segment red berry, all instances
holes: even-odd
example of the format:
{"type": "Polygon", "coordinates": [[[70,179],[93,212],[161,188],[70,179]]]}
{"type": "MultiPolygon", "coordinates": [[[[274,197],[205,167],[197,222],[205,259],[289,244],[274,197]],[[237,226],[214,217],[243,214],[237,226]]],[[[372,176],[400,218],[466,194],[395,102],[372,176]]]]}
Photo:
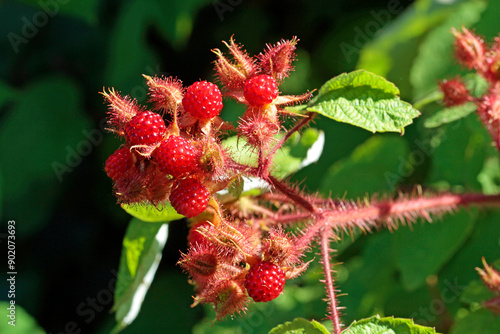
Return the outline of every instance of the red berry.
{"type": "Polygon", "coordinates": [[[457,106],[463,104],[469,100],[469,93],[466,87],[460,79],[456,78],[449,80],[443,80],[439,85],[440,90],[443,92],[443,103],[448,107],[457,106]]]}
{"type": "Polygon", "coordinates": [[[176,186],[171,191],[169,199],[173,208],[180,214],[185,216],[188,218],[194,217],[202,213],[206,209],[209,199],[210,194],[208,190],[199,180],[189,178],[187,179],[179,180],[176,186]]]}
{"type": "Polygon", "coordinates": [[[164,121],[159,114],[149,111],[143,111],[132,118],[129,123],[127,123],[125,130],[127,140],[130,145],[154,145],[158,143],[163,139],[166,129],[164,121]]]}
{"type": "Polygon", "coordinates": [[[160,170],[165,173],[171,175],[175,178],[186,176],[198,168],[198,159],[196,149],[193,144],[187,140],[179,136],[172,135],[165,139],[155,151],[154,155],[160,170]]]}
{"type": "Polygon", "coordinates": [[[203,228],[209,228],[211,225],[209,221],[205,220],[197,223],[194,226],[193,225],[189,231],[188,238],[188,244],[193,246],[196,244],[200,244],[206,240],[205,236],[198,231],[198,228],[202,227],[203,228]]]}
{"type": "Polygon", "coordinates": [[[266,302],[277,298],[283,290],[285,283],[285,274],[283,270],[273,263],[267,261],[263,261],[252,266],[246,275],[245,280],[245,287],[247,290],[249,296],[253,298],[254,301],[259,302],[266,302]]]}
{"type": "Polygon", "coordinates": [[[247,101],[249,105],[256,107],[263,106],[270,103],[277,97],[279,93],[278,88],[276,81],[271,75],[258,75],[251,78],[246,81],[244,87],[244,96],[247,101]]]}
{"type": "Polygon", "coordinates": [[[222,100],[222,95],[217,85],[206,81],[198,81],[189,86],[183,98],[182,103],[185,111],[193,117],[197,119],[210,119],[218,115],[222,109],[223,105],[222,100]]]}
{"type": "Polygon", "coordinates": [[[114,181],[120,180],[122,178],[126,171],[133,167],[133,159],[128,147],[124,147],[117,150],[107,158],[105,165],[105,170],[108,176],[114,181]]]}

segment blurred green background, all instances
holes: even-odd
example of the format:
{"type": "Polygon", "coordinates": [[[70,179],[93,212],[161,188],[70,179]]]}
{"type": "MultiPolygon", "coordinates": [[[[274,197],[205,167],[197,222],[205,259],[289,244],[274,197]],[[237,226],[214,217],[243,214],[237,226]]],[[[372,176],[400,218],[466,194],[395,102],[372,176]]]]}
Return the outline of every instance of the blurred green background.
{"type": "MultiPolygon", "coordinates": [[[[384,76],[399,86],[403,100],[413,102],[435,91],[437,80],[462,72],[452,57],[450,27],[472,26],[490,41],[500,30],[500,6],[496,1],[366,0],[299,1],[193,0],[181,1],[139,0],[122,1],[74,0],[0,1],[0,183],[1,245],[5,251],[7,220],[16,220],[16,305],[24,307],[18,310],[18,327],[6,327],[3,312],[0,329],[5,333],[77,333],[106,333],[114,324],[111,295],[120,256],[122,239],[130,217],[117,205],[103,167],[106,158],[120,145],[118,139],[103,130],[106,107],[99,92],[110,86],[145,103],[146,87],[142,74],[175,75],[188,85],[199,79],[213,79],[213,48],[221,48],[232,35],[252,54],[258,54],[267,43],[275,43],[282,38],[299,37],[297,69],[279,89],[288,95],[314,89],[335,75],[361,67],[384,76]]],[[[339,246],[339,286],[347,295],[340,298],[346,323],[376,313],[408,317],[448,333],[452,321],[468,314],[462,298],[464,287],[477,279],[474,269],[485,255],[488,261],[497,260],[500,233],[495,223],[500,214],[470,209],[432,225],[417,225],[412,233],[408,229],[346,239],[339,246]],[[440,304],[446,290],[453,296],[440,304]]],[[[309,190],[349,198],[376,194],[392,194],[398,188],[410,191],[415,183],[441,190],[499,192],[499,156],[491,147],[489,137],[473,114],[458,122],[435,129],[424,128],[422,120],[443,107],[435,103],[424,108],[422,118],[406,129],[405,137],[393,134],[375,135],[357,128],[318,118],[314,126],[326,132],[325,148],[321,160],[293,176],[309,190]]],[[[170,235],[158,273],[137,320],[123,333],[267,333],[273,326],[298,316],[322,320],[326,311],[317,263],[304,276],[289,283],[285,294],[274,302],[251,306],[248,315],[212,325],[213,313],[209,308],[190,308],[192,289],[176,264],[180,250],[185,251],[187,229],[184,220],[170,224],[170,235]]],[[[242,111],[237,104],[228,101],[223,117],[235,121],[242,111]]],[[[7,292],[2,284],[0,300],[7,300],[7,292]]]]}

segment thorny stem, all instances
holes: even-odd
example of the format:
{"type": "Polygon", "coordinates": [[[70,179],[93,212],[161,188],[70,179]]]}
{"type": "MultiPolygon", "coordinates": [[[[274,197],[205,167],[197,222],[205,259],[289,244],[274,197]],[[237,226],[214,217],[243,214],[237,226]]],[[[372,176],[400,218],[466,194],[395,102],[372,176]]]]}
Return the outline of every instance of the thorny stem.
{"type": "MultiPolygon", "coordinates": [[[[320,217],[327,218],[331,221],[330,225],[337,228],[356,227],[364,227],[357,224],[359,222],[364,222],[371,221],[371,227],[381,227],[380,222],[389,221],[387,227],[392,228],[396,227],[397,220],[401,218],[411,218],[422,217],[426,219],[431,219],[430,214],[434,212],[443,212],[451,210],[459,206],[479,205],[480,206],[500,206],[500,194],[495,195],[473,194],[450,194],[448,193],[434,196],[414,198],[403,198],[359,205],[352,202],[341,201],[337,208],[319,210],[315,213],[311,212],[298,212],[271,217],[276,223],[285,224],[312,219],[320,217]]],[[[369,226],[363,226],[369,230],[369,226]]],[[[317,228],[314,233],[318,232],[317,228]]],[[[312,225],[309,230],[313,228],[312,225]]]]}
{"type": "MultiPolygon", "coordinates": [[[[286,133],[280,141],[278,141],[265,157],[262,157],[261,165],[260,165],[262,173],[264,178],[269,174],[269,170],[273,159],[277,150],[281,148],[284,144],[291,136],[294,133],[300,130],[304,126],[312,120],[314,113],[310,112],[305,117],[286,133]]],[[[261,149],[259,153],[259,159],[260,157],[261,149]]]]}
{"type": "Polygon", "coordinates": [[[301,196],[293,189],[289,187],[274,177],[269,175],[267,179],[274,187],[291,199],[297,204],[301,206],[308,211],[312,213],[316,212],[316,208],[305,198],[301,196]]]}
{"type": "Polygon", "coordinates": [[[481,206],[500,206],[500,194],[495,195],[473,194],[443,194],[430,197],[408,198],[402,198],[375,203],[360,205],[341,201],[337,208],[331,209],[317,209],[316,213],[310,212],[297,212],[286,214],[270,216],[274,223],[286,225],[306,220],[313,221],[303,232],[296,245],[300,250],[308,247],[324,226],[323,222],[327,219],[329,227],[337,230],[350,231],[356,228],[368,232],[375,228],[383,227],[384,221],[387,228],[391,230],[397,228],[397,223],[407,220],[411,221],[419,217],[431,220],[431,213],[439,214],[454,209],[458,206],[476,205],[481,206]]]}
{"type": "Polygon", "coordinates": [[[269,153],[267,157],[268,160],[270,160],[270,157],[273,157],[277,150],[282,147],[285,142],[290,138],[292,134],[298,131],[310,121],[311,121],[314,115],[314,113],[313,112],[309,112],[305,117],[286,133],[284,137],[277,143],[269,153]]]}
{"type": "Polygon", "coordinates": [[[330,318],[332,322],[333,328],[333,334],[339,334],[342,332],[340,318],[338,310],[338,305],[335,292],[334,283],[332,277],[332,269],[330,263],[330,253],[331,249],[329,248],[330,238],[329,238],[331,231],[328,226],[324,226],[321,232],[321,236],[320,243],[321,253],[323,268],[325,279],[324,281],[329,302],[330,314],[330,318]]]}
{"type": "Polygon", "coordinates": [[[467,206],[472,204],[479,205],[485,205],[500,206],[500,194],[495,195],[473,194],[444,194],[431,197],[421,197],[413,199],[403,198],[371,204],[359,208],[355,206],[351,208],[341,209],[336,209],[329,211],[325,211],[324,214],[332,223],[332,227],[343,228],[349,227],[345,223],[370,230],[370,225],[374,227],[381,227],[380,222],[385,222],[386,226],[390,229],[397,227],[398,220],[411,219],[422,217],[428,220],[432,220],[430,214],[434,212],[440,213],[446,211],[452,210],[458,206],[467,206]]]}

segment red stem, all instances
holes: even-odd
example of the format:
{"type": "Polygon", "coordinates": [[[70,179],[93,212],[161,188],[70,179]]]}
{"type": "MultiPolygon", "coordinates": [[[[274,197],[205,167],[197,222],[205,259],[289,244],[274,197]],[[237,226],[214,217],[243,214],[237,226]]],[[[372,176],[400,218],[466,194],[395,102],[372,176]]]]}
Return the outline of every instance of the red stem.
{"type": "Polygon", "coordinates": [[[321,232],[321,238],[320,242],[321,254],[325,279],[324,284],[325,282],[326,290],[328,296],[330,312],[330,318],[332,322],[333,326],[333,334],[339,334],[342,332],[340,318],[338,310],[338,305],[333,281],[332,276],[332,271],[330,263],[330,250],[329,246],[330,238],[329,238],[331,231],[328,226],[324,226],[323,230],[321,232]]]}
{"type": "Polygon", "coordinates": [[[301,196],[293,189],[284,184],[274,177],[270,175],[266,178],[275,188],[285,195],[291,199],[297,204],[304,208],[308,211],[312,213],[316,212],[316,208],[305,198],[301,196]]]}
{"type": "Polygon", "coordinates": [[[268,156],[268,160],[270,160],[269,156],[270,157],[273,157],[277,150],[282,147],[285,142],[289,139],[292,134],[298,131],[309,122],[313,118],[314,114],[313,112],[309,112],[306,117],[305,117],[286,133],[284,137],[277,143],[269,153],[268,156]]]}
{"type": "Polygon", "coordinates": [[[314,222],[305,229],[296,246],[300,249],[308,247],[317,234],[324,226],[324,221],[328,221],[328,225],[333,228],[348,231],[356,227],[366,231],[376,228],[383,227],[383,221],[390,230],[396,228],[398,221],[413,220],[420,216],[430,221],[432,213],[443,213],[452,210],[458,206],[478,205],[483,206],[500,206],[500,195],[468,194],[444,194],[431,197],[407,198],[402,198],[358,206],[357,204],[346,202],[340,202],[335,209],[319,209],[315,212],[297,212],[270,217],[275,223],[284,225],[302,221],[313,220],[314,222]]]}
{"type": "Polygon", "coordinates": [[[324,212],[331,222],[333,227],[348,227],[341,224],[350,223],[362,227],[371,228],[366,223],[377,227],[381,226],[375,222],[385,221],[389,229],[396,227],[397,220],[408,218],[409,219],[421,217],[431,220],[430,214],[434,212],[440,213],[451,210],[459,206],[467,206],[471,204],[500,206],[500,194],[496,195],[472,194],[443,194],[431,197],[422,197],[413,199],[403,198],[376,203],[361,207],[352,206],[351,208],[343,209],[338,209],[324,212]]]}

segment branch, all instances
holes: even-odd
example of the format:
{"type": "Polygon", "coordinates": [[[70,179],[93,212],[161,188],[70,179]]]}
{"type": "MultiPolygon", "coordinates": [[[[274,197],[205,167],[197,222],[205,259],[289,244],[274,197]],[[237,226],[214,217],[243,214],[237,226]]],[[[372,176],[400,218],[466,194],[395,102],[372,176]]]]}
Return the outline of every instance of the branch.
{"type": "Polygon", "coordinates": [[[333,326],[333,334],[340,334],[342,330],[342,325],[340,321],[339,310],[338,303],[336,297],[334,283],[332,277],[332,270],[330,264],[330,254],[331,250],[329,247],[331,230],[326,225],[321,232],[320,246],[321,250],[321,255],[325,279],[324,281],[327,294],[330,314],[329,318],[331,319],[333,326]]]}
{"type": "Polygon", "coordinates": [[[268,154],[268,158],[274,156],[278,149],[282,147],[286,141],[290,138],[292,134],[298,131],[310,121],[311,121],[315,113],[311,112],[309,112],[305,117],[286,133],[284,137],[278,142],[268,154]]]}
{"type": "Polygon", "coordinates": [[[291,199],[292,201],[301,206],[308,211],[312,213],[316,212],[316,208],[312,205],[308,199],[299,195],[295,189],[289,187],[274,177],[270,175],[267,177],[267,181],[278,190],[285,195],[291,199]]]}
{"type": "Polygon", "coordinates": [[[267,155],[263,158],[259,165],[261,168],[263,178],[267,178],[267,174],[269,174],[270,167],[273,159],[277,150],[281,148],[284,144],[291,136],[294,133],[298,131],[307,124],[311,121],[315,114],[311,112],[309,112],[306,117],[305,117],[286,133],[281,140],[277,142],[267,155]]]}
{"type": "Polygon", "coordinates": [[[399,223],[413,223],[417,218],[422,217],[428,221],[432,221],[432,215],[435,214],[439,215],[445,213],[450,212],[460,206],[478,205],[481,206],[500,206],[500,194],[495,195],[473,194],[453,194],[447,193],[439,195],[426,197],[421,195],[416,198],[409,198],[402,196],[397,199],[378,202],[361,205],[353,202],[341,202],[336,209],[323,212],[333,228],[349,231],[352,227],[357,227],[368,232],[374,228],[386,227],[390,230],[396,229],[399,223]]]}

